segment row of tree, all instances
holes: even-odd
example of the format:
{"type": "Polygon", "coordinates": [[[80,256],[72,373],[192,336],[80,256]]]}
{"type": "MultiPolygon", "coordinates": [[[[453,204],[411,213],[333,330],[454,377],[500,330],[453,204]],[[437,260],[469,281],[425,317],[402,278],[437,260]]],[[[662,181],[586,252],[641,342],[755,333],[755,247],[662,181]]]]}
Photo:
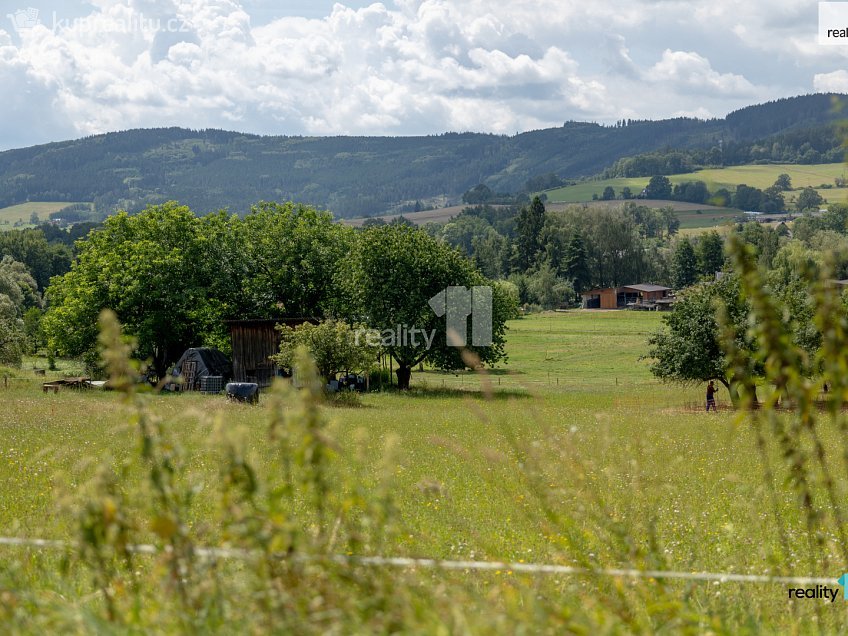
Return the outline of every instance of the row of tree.
{"type": "Polygon", "coordinates": [[[43,306],[42,295],[52,277],[63,274],[70,269],[74,253],[74,241],[84,236],[93,228],[93,224],[80,224],[69,230],[63,230],[49,224],[45,224],[36,229],[13,230],[0,232],[0,311],[0,364],[19,365],[23,355],[33,353],[46,344],[40,325],[43,306]]]}
{"type": "MultiPolygon", "coordinates": [[[[69,272],[52,280],[46,295],[49,305],[42,324],[51,348],[64,356],[83,357],[93,364],[97,358],[97,317],[104,308],[112,309],[136,343],[136,355],[149,360],[160,378],[186,347],[203,345],[229,349],[225,319],[278,318],[287,315],[355,322],[380,331],[412,326],[438,334],[430,347],[395,341],[384,348],[398,363],[398,383],[407,387],[412,366],[425,360],[445,370],[467,366],[458,349],[447,345],[444,327],[427,302],[449,286],[488,285],[486,278],[459,252],[422,231],[399,224],[358,231],[334,222],[332,215],[304,205],[260,203],[244,219],[223,212],[199,218],[189,208],[172,203],[149,208],[137,215],[117,214],[77,244],[79,253],[69,272]]],[[[504,321],[516,313],[509,289],[494,285],[494,344],[472,349],[482,364],[493,364],[504,358],[504,321]]]]}
{"type": "Polygon", "coordinates": [[[563,211],[549,212],[538,196],[530,204],[522,207],[477,206],[468,208],[446,224],[429,224],[423,228],[435,238],[457,248],[470,259],[481,272],[492,279],[506,279],[515,285],[522,303],[549,309],[573,303],[578,293],[586,289],[650,281],[670,283],[670,246],[679,229],[679,219],[671,207],[657,209],[626,202],[621,208],[591,210],[582,206],[574,206],[563,211]]]}
{"type": "MultiPolygon", "coordinates": [[[[779,213],[786,210],[785,192],[791,190],[791,180],[788,174],[780,174],[772,186],[762,189],[744,184],[738,184],[733,192],[725,188],[710,192],[703,181],[686,182],[673,185],[668,177],[660,175],[652,177],[640,196],[649,199],[674,200],[694,203],[715,205],[721,207],[733,207],[741,210],[768,213],[779,213]]],[[[824,202],[823,198],[813,187],[805,187],[798,196],[795,205],[796,211],[818,210],[824,202]]],[[[609,185],[604,193],[604,197],[615,198],[615,193],[609,185]]]]}
{"type": "Polygon", "coordinates": [[[809,127],[800,127],[797,120],[790,120],[797,129],[755,139],[738,140],[729,136],[724,139],[717,139],[718,143],[695,148],[673,148],[620,158],[600,174],[603,179],[620,178],[647,177],[658,174],[679,174],[692,172],[704,168],[732,166],[751,164],[786,163],[799,164],[835,163],[844,160],[844,151],[835,124],[813,125],[809,127]]]}

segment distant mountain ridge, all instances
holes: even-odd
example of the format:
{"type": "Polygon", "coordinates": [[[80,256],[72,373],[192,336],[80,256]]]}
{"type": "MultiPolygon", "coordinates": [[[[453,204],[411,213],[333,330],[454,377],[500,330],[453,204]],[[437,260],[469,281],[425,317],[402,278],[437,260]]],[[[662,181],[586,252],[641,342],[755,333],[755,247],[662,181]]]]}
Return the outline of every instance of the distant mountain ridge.
{"type": "Polygon", "coordinates": [[[455,201],[468,189],[482,182],[498,192],[519,192],[527,180],[550,172],[568,180],[598,174],[621,158],[664,149],[710,148],[719,144],[750,142],[792,132],[803,139],[805,130],[817,130],[817,139],[836,139],[834,101],[845,95],[816,94],[783,99],[738,110],[721,119],[704,120],[681,118],[653,121],[623,121],[611,126],[569,121],[561,127],[527,132],[510,137],[477,133],[452,133],[422,137],[271,137],[216,130],[197,131],[177,128],[133,130],[105,134],[0,153],[0,207],[31,201],[94,201],[98,216],[120,208],[135,211],[149,204],[176,199],[201,214],[223,208],[242,214],[257,200],[298,200],[331,210],[342,218],[408,210],[416,201],[455,201]]]}

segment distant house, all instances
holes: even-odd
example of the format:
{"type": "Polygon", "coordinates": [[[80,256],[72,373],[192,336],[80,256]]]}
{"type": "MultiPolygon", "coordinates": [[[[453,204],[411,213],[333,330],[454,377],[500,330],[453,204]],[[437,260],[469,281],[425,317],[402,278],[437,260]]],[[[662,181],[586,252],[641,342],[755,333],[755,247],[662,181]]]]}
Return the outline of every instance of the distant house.
{"type": "Polygon", "coordinates": [[[670,295],[671,289],[663,286],[650,284],[636,284],[614,288],[594,289],[582,293],[582,308],[587,309],[624,309],[628,308],[650,310],[660,310],[669,308],[675,299],[670,295]]]}
{"type": "Polygon", "coordinates": [[[606,288],[604,289],[593,289],[581,293],[582,301],[582,307],[585,309],[615,309],[619,308],[618,301],[618,288],[606,288]]]}
{"type": "Polygon", "coordinates": [[[276,326],[281,324],[293,327],[306,322],[315,322],[314,319],[299,317],[287,317],[276,319],[232,320],[226,323],[230,331],[232,350],[232,362],[233,382],[255,382],[261,387],[269,387],[280,370],[269,357],[279,353],[281,338],[276,326]]]}
{"type": "MultiPolygon", "coordinates": [[[[663,286],[651,284],[638,284],[627,286],[622,288],[625,294],[631,296],[635,293],[636,297],[632,301],[636,308],[649,309],[663,309],[669,307],[674,302],[674,298],[670,295],[671,289],[663,286]]],[[[630,306],[632,300],[628,299],[626,304],[630,306]]]]}

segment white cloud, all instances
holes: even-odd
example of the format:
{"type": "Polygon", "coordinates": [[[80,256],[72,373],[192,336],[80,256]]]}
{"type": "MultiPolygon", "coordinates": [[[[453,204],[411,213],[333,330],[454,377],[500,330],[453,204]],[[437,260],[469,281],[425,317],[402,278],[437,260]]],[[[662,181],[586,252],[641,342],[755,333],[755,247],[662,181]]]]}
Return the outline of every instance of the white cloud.
{"type": "Polygon", "coordinates": [[[667,49],[663,52],[661,60],[654,65],[645,75],[649,80],[657,82],[668,82],[678,85],[682,85],[691,91],[732,96],[755,96],[755,86],[741,75],[730,73],[719,73],[712,68],[709,60],[695,52],[673,51],[667,49]]]}
{"type": "MultiPolygon", "coordinates": [[[[837,67],[815,68],[815,79],[803,60],[820,58],[821,52],[805,53],[807,11],[791,1],[737,3],[726,0],[683,2],[548,0],[393,0],[356,9],[337,4],[324,19],[285,17],[254,26],[247,11],[235,0],[92,0],[90,13],[77,20],[61,19],[56,29],[44,15],[44,25],[18,34],[0,30],[0,78],[9,93],[37,96],[37,106],[16,97],[0,105],[0,147],[126,128],[171,125],[230,128],[273,134],[416,134],[469,129],[505,133],[560,124],[567,119],[614,120],[623,117],[664,117],[679,113],[720,114],[755,101],[763,101],[803,88],[843,86],[837,67]],[[793,66],[784,57],[799,56],[793,66]]],[[[831,52],[829,59],[836,65],[844,58],[831,52]]]]}
{"type": "Polygon", "coordinates": [[[829,73],[817,74],[814,77],[813,83],[816,91],[823,92],[829,92],[848,93],[848,71],[844,70],[840,70],[829,73]]]}

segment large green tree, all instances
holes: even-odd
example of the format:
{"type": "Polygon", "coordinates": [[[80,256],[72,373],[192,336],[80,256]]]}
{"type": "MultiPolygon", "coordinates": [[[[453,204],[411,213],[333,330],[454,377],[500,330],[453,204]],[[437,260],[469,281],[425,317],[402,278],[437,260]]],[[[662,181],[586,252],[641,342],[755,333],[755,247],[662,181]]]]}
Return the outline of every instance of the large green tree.
{"type": "Polygon", "coordinates": [[[26,345],[26,337],[23,323],[19,317],[17,309],[7,296],[0,294],[0,364],[20,365],[26,345]]]}
{"type": "Polygon", "coordinates": [[[757,211],[761,209],[763,198],[763,193],[760,189],[744,184],[738,184],[735,192],[733,196],[733,206],[744,211],[757,211]]]}
{"type": "Polygon", "coordinates": [[[673,192],[673,188],[669,179],[665,176],[659,175],[655,175],[650,179],[645,191],[646,198],[651,199],[662,199],[664,200],[671,199],[673,192]]]}
{"type": "Polygon", "coordinates": [[[42,300],[37,287],[37,283],[26,266],[9,256],[4,256],[0,261],[0,294],[4,295],[9,298],[20,313],[27,308],[41,308],[42,300]]]}
{"type": "MultiPolygon", "coordinates": [[[[435,239],[422,230],[400,226],[373,227],[360,233],[351,256],[342,272],[345,281],[348,316],[365,323],[379,333],[381,344],[398,364],[397,376],[399,388],[408,389],[413,366],[426,361],[441,369],[452,370],[464,368],[470,364],[468,358],[463,358],[462,349],[450,345],[447,338],[445,317],[439,317],[429,303],[436,296],[450,287],[486,286],[489,282],[459,252],[435,239]],[[413,327],[416,331],[414,338],[410,331],[413,327]],[[428,344],[425,336],[433,338],[428,344]]],[[[514,312],[507,294],[498,286],[493,286],[492,346],[483,347],[466,346],[484,364],[493,364],[505,358],[505,319],[514,312]]]]}
{"type": "Polygon", "coordinates": [[[263,202],[255,206],[239,225],[239,247],[244,276],[238,281],[244,288],[248,305],[243,310],[257,317],[272,318],[287,314],[321,318],[330,313],[340,294],[337,284],[339,271],[350,267],[349,257],[354,237],[354,230],[336,223],[330,213],[319,211],[309,206],[291,203],[284,204],[263,202]]]}
{"type": "Polygon", "coordinates": [[[16,261],[9,256],[5,256],[0,261],[0,364],[19,365],[26,346],[26,334],[23,319],[24,311],[27,306],[38,312],[42,301],[38,295],[36,282],[22,263],[16,261]]]}
{"type": "Polygon", "coordinates": [[[715,273],[722,270],[724,263],[724,244],[720,235],[715,231],[710,231],[701,236],[698,243],[697,256],[698,266],[700,273],[708,277],[713,277],[715,273]]]}
{"type": "Polygon", "coordinates": [[[698,277],[698,259],[691,241],[687,238],[678,241],[674,251],[672,266],[673,284],[675,288],[682,289],[695,283],[698,277]]]}
{"type": "Polygon", "coordinates": [[[525,271],[537,264],[542,249],[541,236],[545,223],[546,213],[545,206],[538,196],[532,200],[530,205],[522,208],[517,222],[517,265],[520,271],[525,271]]]}
{"type": "Polygon", "coordinates": [[[50,348],[70,357],[93,353],[97,342],[97,317],[104,308],[113,310],[129,334],[135,338],[138,348],[136,355],[152,361],[155,372],[162,378],[169,363],[173,362],[186,347],[204,342],[205,336],[223,328],[221,317],[210,302],[209,283],[218,274],[202,239],[202,222],[187,208],[173,202],[149,208],[136,216],[120,213],[108,219],[101,230],[93,232],[79,247],[80,252],[69,273],[54,279],[48,291],[50,306],[43,323],[50,348]]]}
{"type": "Polygon", "coordinates": [[[486,277],[495,279],[509,272],[509,258],[511,254],[509,241],[492,227],[486,227],[481,234],[472,238],[473,263],[486,277]]]}
{"type": "Polygon", "coordinates": [[[672,311],[663,318],[663,327],[649,338],[650,351],[648,356],[654,359],[650,371],[661,380],[688,385],[714,380],[719,382],[727,388],[734,403],[737,397],[733,371],[721,346],[717,314],[720,303],[724,306],[728,320],[737,335],[736,347],[748,348],[752,346],[746,335],[749,306],[742,297],[738,277],[726,276],[719,281],[700,284],[690,288],[680,295],[672,311]]]}
{"type": "Polygon", "coordinates": [[[814,210],[818,210],[824,202],[823,197],[815,190],[811,187],[806,187],[799,195],[796,204],[798,211],[814,210]]]}
{"type": "Polygon", "coordinates": [[[792,189],[791,178],[789,174],[785,173],[781,173],[777,178],[773,186],[777,188],[781,191],[788,191],[792,189]]]}
{"type": "Polygon", "coordinates": [[[591,280],[591,275],[588,264],[588,258],[586,251],[585,243],[579,231],[575,231],[571,236],[565,250],[561,264],[560,270],[565,277],[572,280],[574,289],[577,294],[589,287],[591,280]]]}

